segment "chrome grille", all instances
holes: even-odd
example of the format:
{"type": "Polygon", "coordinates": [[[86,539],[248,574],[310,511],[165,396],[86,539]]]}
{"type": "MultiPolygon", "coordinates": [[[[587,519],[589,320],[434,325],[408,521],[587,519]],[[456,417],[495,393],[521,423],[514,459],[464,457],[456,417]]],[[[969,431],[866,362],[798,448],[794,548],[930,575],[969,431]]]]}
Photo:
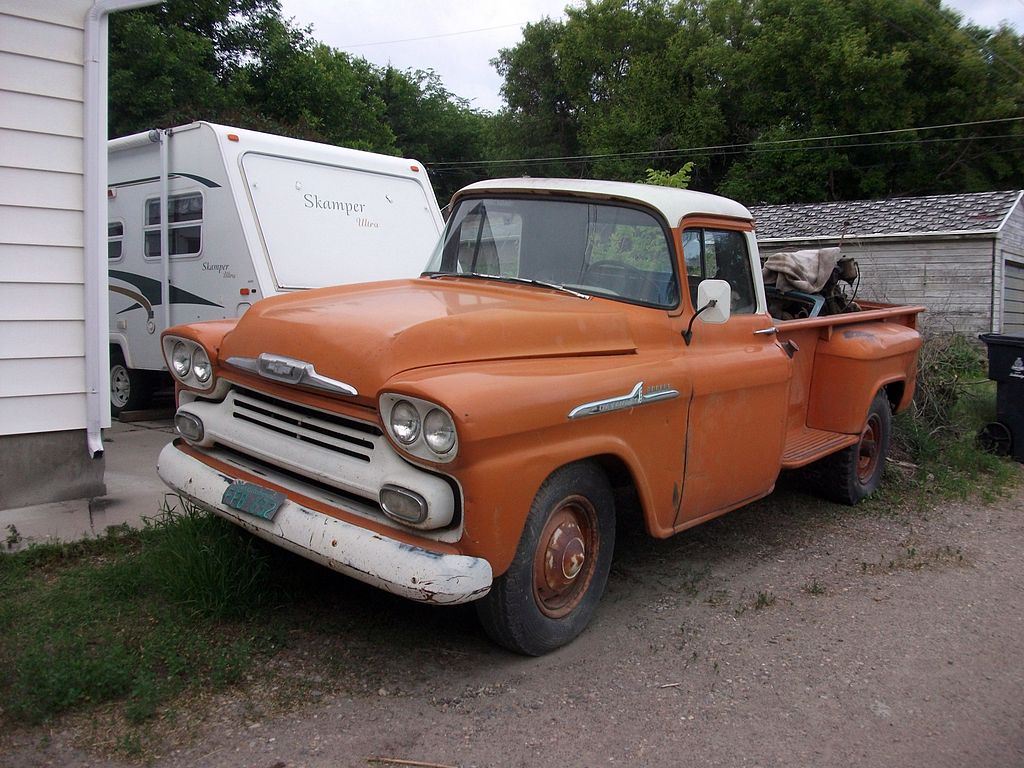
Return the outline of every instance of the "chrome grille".
{"type": "Polygon", "coordinates": [[[365,462],[372,461],[375,444],[374,440],[382,436],[381,431],[374,425],[294,404],[245,389],[235,389],[231,396],[233,418],[255,425],[287,437],[365,462]]]}

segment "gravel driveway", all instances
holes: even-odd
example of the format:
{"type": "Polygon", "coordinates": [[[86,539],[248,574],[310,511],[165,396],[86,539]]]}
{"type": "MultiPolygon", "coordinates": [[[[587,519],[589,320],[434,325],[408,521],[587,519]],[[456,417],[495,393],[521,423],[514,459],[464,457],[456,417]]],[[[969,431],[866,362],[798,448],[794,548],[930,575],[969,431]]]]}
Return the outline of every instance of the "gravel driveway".
{"type": "MultiPolygon", "coordinates": [[[[344,580],[331,611],[338,628],[297,638],[274,661],[276,679],[293,683],[286,707],[279,692],[256,685],[203,701],[155,763],[166,767],[419,766],[874,766],[982,768],[1024,767],[1024,486],[994,504],[954,503],[926,512],[893,512],[877,502],[852,510],[818,502],[789,490],[664,542],[622,531],[607,594],[591,627],[572,645],[537,660],[511,656],[486,642],[470,608],[436,609],[414,605],[344,580]]],[[[108,764],[79,749],[82,725],[24,735],[6,759],[19,766],[108,764]]]]}

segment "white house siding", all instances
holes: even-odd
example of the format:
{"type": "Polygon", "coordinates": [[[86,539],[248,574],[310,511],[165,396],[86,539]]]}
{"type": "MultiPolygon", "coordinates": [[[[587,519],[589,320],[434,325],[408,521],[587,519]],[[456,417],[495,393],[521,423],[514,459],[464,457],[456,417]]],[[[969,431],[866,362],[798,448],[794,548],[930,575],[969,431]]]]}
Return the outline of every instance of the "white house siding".
{"type": "Polygon", "coordinates": [[[83,429],[86,425],[84,361],[83,214],[83,28],[90,2],[65,1],[40,3],[29,0],[0,0],[0,435],[83,429]]]}
{"type": "Polygon", "coordinates": [[[102,463],[89,460],[86,448],[86,428],[84,300],[84,26],[92,0],[0,0],[0,508],[102,493],[102,463]],[[34,467],[29,481],[24,478],[26,465],[34,467]]]}

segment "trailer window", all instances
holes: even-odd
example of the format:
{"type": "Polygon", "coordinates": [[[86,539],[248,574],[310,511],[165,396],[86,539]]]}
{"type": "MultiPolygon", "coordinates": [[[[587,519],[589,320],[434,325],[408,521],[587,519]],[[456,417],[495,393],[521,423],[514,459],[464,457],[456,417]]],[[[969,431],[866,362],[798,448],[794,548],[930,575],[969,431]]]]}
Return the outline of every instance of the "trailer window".
{"type": "MultiPolygon", "coordinates": [[[[203,198],[200,192],[169,196],[168,201],[168,236],[170,256],[197,256],[201,250],[201,237],[203,214],[203,198]]],[[[160,257],[160,198],[151,198],[146,200],[145,253],[146,257],[160,257]]]]}
{"type": "Polygon", "coordinates": [[[124,227],[123,222],[117,221],[108,222],[108,260],[115,260],[121,258],[123,251],[124,227]]]}

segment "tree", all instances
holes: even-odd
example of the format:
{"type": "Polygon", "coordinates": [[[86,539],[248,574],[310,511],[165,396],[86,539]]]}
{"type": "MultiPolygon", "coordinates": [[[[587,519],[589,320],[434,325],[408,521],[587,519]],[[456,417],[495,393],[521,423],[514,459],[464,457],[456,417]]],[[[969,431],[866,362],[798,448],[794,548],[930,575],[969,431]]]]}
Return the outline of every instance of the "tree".
{"type": "MultiPolygon", "coordinates": [[[[487,118],[444,88],[436,74],[430,71],[404,72],[381,68],[315,41],[309,28],[299,28],[281,18],[279,0],[176,0],[157,7],[116,14],[111,29],[110,134],[116,136],[159,126],[171,126],[202,119],[377,152],[412,155],[426,162],[477,159],[486,151],[487,118]]],[[[443,179],[448,187],[468,179],[464,171],[452,171],[443,179]]]]}
{"type": "Polygon", "coordinates": [[[693,186],[727,193],[748,202],[814,201],[1024,185],[1024,125],[984,122],[1024,115],[1024,40],[1008,29],[988,30],[967,26],[937,0],[685,0],[671,4],[649,0],[590,0],[583,7],[567,9],[567,20],[528,27],[520,44],[502,52],[497,61],[509,107],[499,116],[501,129],[523,155],[591,156],[586,162],[561,161],[554,169],[629,180],[650,166],[668,173],[684,157],[694,162],[693,186]],[[898,132],[893,129],[963,123],[959,128],[898,132]]]}

